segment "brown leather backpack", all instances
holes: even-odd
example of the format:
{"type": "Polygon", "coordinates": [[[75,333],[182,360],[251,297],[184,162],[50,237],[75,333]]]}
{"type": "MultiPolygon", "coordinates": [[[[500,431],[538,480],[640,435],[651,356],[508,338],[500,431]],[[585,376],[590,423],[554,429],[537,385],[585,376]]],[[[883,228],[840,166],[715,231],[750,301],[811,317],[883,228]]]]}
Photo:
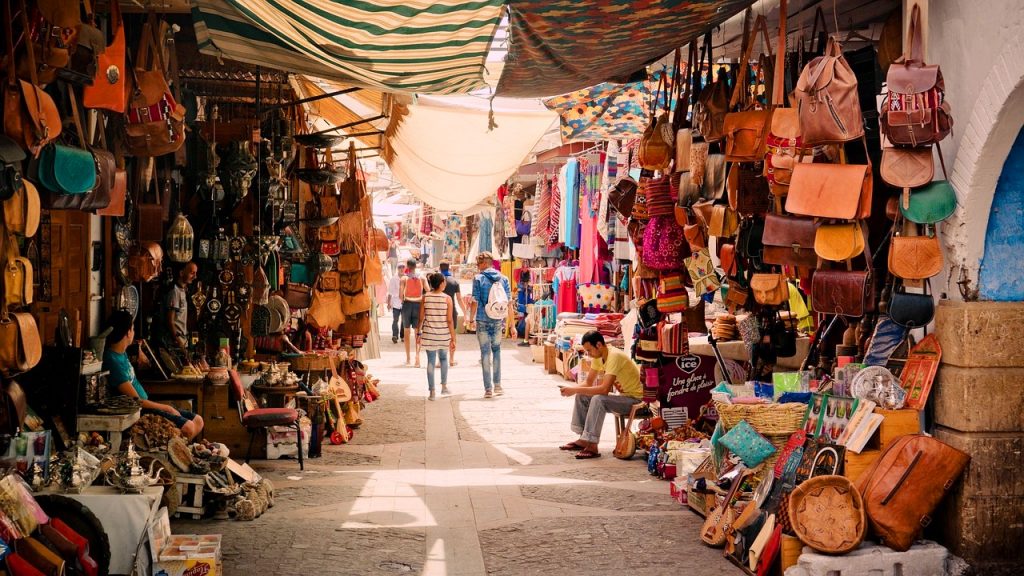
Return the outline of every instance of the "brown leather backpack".
{"type": "Polygon", "coordinates": [[[914,434],[900,437],[888,447],[874,464],[857,479],[857,488],[861,492],[872,531],[887,546],[899,552],[909,549],[922,530],[930,523],[932,513],[963,472],[970,460],[970,456],[933,438],[923,435],[914,434]]]}
{"type": "Polygon", "coordinates": [[[797,106],[804,145],[837,144],[857,139],[864,135],[864,124],[859,100],[856,76],[843,55],[841,45],[834,38],[830,38],[824,55],[814,59],[803,69],[796,87],[797,106]]]}
{"type": "Polygon", "coordinates": [[[730,94],[727,80],[723,78],[718,79],[714,78],[714,66],[711,35],[709,31],[705,37],[703,52],[707,52],[707,60],[709,79],[709,85],[702,90],[693,111],[694,124],[706,142],[712,143],[722,140],[725,135],[724,127],[725,117],[729,110],[730,94]]]}
{"type": "Polygon", "coordinates": [[[176,100],[171,92],[164,74],[165,68],[161,54],[160,44],[156,39],[164,28],[156,22],[155,14],[151,16],[144,27],[130,80],[132,84],[129,99],[125,125],[127,153],[134,156],[147,157],[159,156],[174,152],[181,148],[185,140],[184,120],[185,110],[176,100]]]}

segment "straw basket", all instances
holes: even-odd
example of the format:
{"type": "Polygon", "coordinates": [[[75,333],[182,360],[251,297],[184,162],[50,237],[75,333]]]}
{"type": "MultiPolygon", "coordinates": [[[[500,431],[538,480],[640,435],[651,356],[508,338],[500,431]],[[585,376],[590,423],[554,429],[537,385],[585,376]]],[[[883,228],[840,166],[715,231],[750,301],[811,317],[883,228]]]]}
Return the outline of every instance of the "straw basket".
{"type": "Polygon", "coordinates": [[[724,429],[729,430],[742,420],[746,420],[755,430],[763,435],[789,435],[799,429],[808,405],[801,403],[767,404],[728,404],[716,401],[715,405],[724,429]]]}

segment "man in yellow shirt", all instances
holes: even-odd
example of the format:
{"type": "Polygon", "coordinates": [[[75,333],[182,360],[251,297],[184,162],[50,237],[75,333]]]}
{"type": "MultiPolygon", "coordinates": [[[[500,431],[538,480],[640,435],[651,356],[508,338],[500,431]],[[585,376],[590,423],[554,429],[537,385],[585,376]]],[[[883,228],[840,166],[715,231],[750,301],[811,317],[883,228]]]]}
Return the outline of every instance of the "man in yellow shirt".
{"type": "Polygon", "coordinates": [[[598,447],[602,426],[608,412],[627,415],[634,404],[641,402],[642,390],[639,367],[624,351],[607,346],[602,335],[596,331],[590,331],[582,337],[583,348],[592,360],[591,368],[583,385],[561,387],[561,394],[566,397],[576,395],[571,428],[580,438],[559,448],[563,450],[577,451],[576,459],[587,459],[600,457],[598,447]]]}

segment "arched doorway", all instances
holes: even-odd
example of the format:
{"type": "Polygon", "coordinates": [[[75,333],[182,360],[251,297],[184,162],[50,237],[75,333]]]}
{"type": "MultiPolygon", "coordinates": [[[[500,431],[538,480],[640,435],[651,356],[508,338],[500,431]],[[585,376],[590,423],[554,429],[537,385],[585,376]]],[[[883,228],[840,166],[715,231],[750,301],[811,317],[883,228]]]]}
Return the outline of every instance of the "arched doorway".
{"type": "Polygon", "coordinates": [[[1024,130],[1020,130],[1003,165],[994,193],[985,237],[984,254],[979,273],[979,297],[984,300],[1007,301],[1024,301],[1024,268],[1021,264],[1024,249],[1024,130]]]}

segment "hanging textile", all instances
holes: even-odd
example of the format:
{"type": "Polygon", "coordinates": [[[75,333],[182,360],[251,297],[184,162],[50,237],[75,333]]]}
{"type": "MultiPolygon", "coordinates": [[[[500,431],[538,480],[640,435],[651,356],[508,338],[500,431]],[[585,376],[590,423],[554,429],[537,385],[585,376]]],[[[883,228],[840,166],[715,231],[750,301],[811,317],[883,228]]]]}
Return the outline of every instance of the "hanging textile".
{"type": "Polygon", "coordinates": [[[579,249],[580,231],[579,221],[580,207],[580,167],[578,159],[570,158],[564,168],[565,180],[565,191],[563,195],[563,236],[566,247],[572,249],[579,249]]]}
{"type": "Polygon", "coordinates": [[[597,141],[640,138],[650,115],[648,107],[652,91],[657,88],[662,73],[659,69],[647,79],[624,84],[604,83],[545,100],[544,105],[559,114],[562,143],[581,141],[597,141]]]}
{"type": "Polygon", "coordinates": [[[483,215],[480,220],[479,233],[479,252],[489,252],[493,251],[493,244],[494,226],[493,217],[490,215],[483,215]]]}
{"type": "Polygon", "coordinates": [[[519,235],[516,229],[515,206],[515,199],[510,195],[506,195],[502,201],[504,222],[504,235],[509,238],[513,238],[519,235]]]}
{"type": "Polygon", "coordinates": [[[555,295],[555,299],[558,313],[569,312],[578,312],[578,268],[574,266],[563,265],[556,269],[552,284],[555,295]]]}
{"type": "Polygon", "coordinates": [[[669,47],[684,45],[701,32],[717,26],[750,4],[750,0],[719,0],[699,2],[662,1],[638,3],[626,0],[517,0],[509,4],[510,49],[497,90],[503,96],[528,97],[563,94],[607,81],[618,82],[636,81],[629,77],[645,65],[665,55],[669,47]]]}
{"type": "Polygon", "coordinates": [[[550,200],[551,198],[550,206],[549,225],[548,248],[551,249],[561,244],[561,238],[562,196],[560,183],[562,179],[562,171],[560,170],[558,175],[553,177],[551,183],[550,200]]]}
{"type": "Polygon", "coordinates": [[[591,154],[580,159],[580,201],[582,205],[580,211],[580,274],[579,283],[594,283],[599,282],[600,255],[600,237],[598,223],[598,217],[600,210],[600,190],[603,154],[591,154]]]}
{"type": "Polygon", "coordinates": [[[472,92],[487,86],[483,76],[487,52],[502,14],[502,0],[419,0],[379,2],[280,0],[193,0],[192,14],[198,46],[201,52],[238,61],[394,92],[451,94],[472,92]]]}
{"type": "Polygon", "coordinates": [[[627,260],[631,259],[630,246],[630,242],[626,223],[621,219],[615,217],[614,238],[614,247],[613,254],[615,259],[622,260],[627,260]]]}
{"type": "Polygon", "coordinates": [[[443,253],[445,259],[454,262],[458,261],[457,256],[459,252],[461,235],[462,216],[452,213],[448,218],[446,222],[445,243],[443,253]]]}

